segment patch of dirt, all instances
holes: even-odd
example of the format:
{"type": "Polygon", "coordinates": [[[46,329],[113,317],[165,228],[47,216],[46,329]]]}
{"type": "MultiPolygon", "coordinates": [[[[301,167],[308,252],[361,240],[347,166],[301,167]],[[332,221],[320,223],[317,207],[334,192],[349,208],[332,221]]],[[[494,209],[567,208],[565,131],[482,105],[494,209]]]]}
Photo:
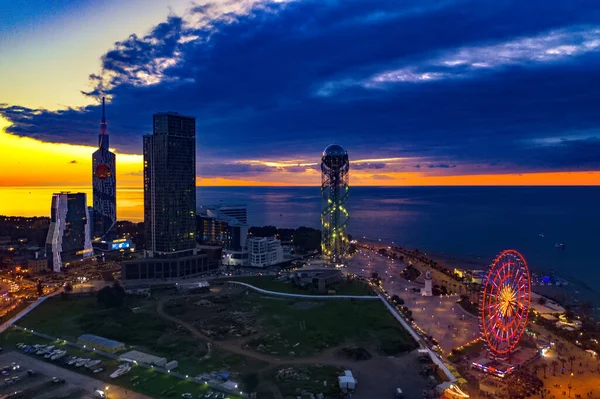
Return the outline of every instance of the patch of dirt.
{"type": "Polygon", "coordinates": [[[343,358],[355,361],[362,361],[372,359],[372,354],[362,347],[358,347],[354,346],[355,347],[345,347],[340,349],[336,354],[342,358],[343,358]]]}

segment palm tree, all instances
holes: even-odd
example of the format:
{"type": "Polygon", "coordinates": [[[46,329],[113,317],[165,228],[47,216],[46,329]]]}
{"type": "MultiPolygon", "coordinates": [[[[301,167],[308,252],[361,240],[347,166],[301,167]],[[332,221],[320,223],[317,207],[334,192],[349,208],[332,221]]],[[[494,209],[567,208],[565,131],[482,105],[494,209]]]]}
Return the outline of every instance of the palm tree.
{"type": "Polygon", "coordinates": [[[477,299],[479,292],[479,284],[475,283],[472,283],[473,291],[475,293],[474,298],[476,299],[471,299],[471,302],[478,302],[478,297],[477,299]]]}
{"type": "Polygon", "coordinates": [[[546,363],[543,363],[542,366],[542,368],[544,372],[544,378],[547,378],[546,373],[548,366],[546,363]]]}
{"type": "Polygon", "coordinates": [[[565,367],[565,363],[566,365],[567,360],[563,358],[560,358],[561,363],[562,361],[562,366],[563,370],[565,367]]]}
{"type": "Polygon", "coordinates": [[[552,366],[553,376],[556,376],[556,370],[555,372],[556,367],[558,364],[559,363],[555,360],[554,359],[551,363],[552,366]]]}
{"type": "Polygon", "coordinates": [[[541,367],[541,365],[537,364],[533,366],[533,371],[536,376],[537,376],[537,373],[541,367]]]}
{"type": "Polygon", "coordinates": [[[577,358],[574,356],[570,356],[568,359],[570,363],[570,370],[572,373],[573,369],[573,361],[577,358]]]}

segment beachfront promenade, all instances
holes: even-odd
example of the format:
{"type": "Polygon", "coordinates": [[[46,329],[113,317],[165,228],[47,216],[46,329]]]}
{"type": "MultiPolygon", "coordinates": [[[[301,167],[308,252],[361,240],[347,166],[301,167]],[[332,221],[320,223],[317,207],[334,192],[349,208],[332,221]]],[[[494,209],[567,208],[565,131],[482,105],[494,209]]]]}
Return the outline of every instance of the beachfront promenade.
{"type": "Polygon", "coordinates": [[[457,295],[428,297],[421,296],[420,292],[414,292],[413,289],[420,290],[424,285],[407,281],[401,277],[400,272],[408,265],[398,260],[392,260],[374,251],[361,249],[349,262],[345,272],[355,274],[370,278],[373,273],[377,273],[382,280],[382,286],[390,296],[397,295],[405,301],[404,305],[412,311],[412,316],[419,328],[437,340],[445,355],[455,348],[465,344],[478,337],[479,329],[477,318],[468,313],[455,303],[460,299],[457,295]]]}

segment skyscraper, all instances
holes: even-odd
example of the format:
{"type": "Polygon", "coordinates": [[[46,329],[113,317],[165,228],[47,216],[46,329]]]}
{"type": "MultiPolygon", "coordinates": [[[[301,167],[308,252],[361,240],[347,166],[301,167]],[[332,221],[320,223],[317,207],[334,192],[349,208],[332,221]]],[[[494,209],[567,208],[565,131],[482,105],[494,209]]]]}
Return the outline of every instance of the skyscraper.
{"type": "Polygon", "coordinates": [[[333,264],[341,264],[347,253],[348,244],[348,240],[345,232],[348,224],[349,215],[345,206],[348,196],[349,188],[348,184],[349,160],[347,152],[344,148],[335,144],[331,144],[323,151],[321,164],[322,178],[321,192],[322,202],[321,220],[322,228],[322,254],[333,264]]]}
{"type": "Polygon", "coordinates": [[[109,150],[109,136],[107,132],[107,127],[105,115],[105,99],[103,96],[102,101],[102,117],[100,127],[100,133],[98,139],[98,149],[92,154],[93,174],[93,215],[92,219],[94,223],[93,232],[94,237],[101,238],[114,234],[113,229],[116,223],[116,171],[115,154],[109,150]]]}
{"type": "Polygon", "coordinates": [[[63,271],[64,263],[72,260],[81,259],[93,255],[91,240],[91,233],[87,203],[87,197],[85,193],[65,193],[53,194],[51,209],[51,222],[46,241],[46,253],[48,258],[49,266],[53,271],[58,272],[63,271]]]}
{"type": "Polygon", "coordinates": [[[196,246],[195,233],[196,228],[195,221],[196,191],[195,163],[196,139],[195,118],[180,115],[176,113],[158,113],[153,116],[153,134],[144,136],[144,209],[146,236],[146,249],[151,257],[169,254],[187,255],[192,253],[196,246]]]}

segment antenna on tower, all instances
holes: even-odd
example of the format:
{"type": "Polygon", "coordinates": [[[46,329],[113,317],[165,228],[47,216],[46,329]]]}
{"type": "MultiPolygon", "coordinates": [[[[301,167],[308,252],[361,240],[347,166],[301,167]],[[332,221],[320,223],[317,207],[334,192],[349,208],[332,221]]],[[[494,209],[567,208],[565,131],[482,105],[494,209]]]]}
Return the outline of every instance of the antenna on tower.
{"type": "Polygon", "coordinates": [[[101,123],[106,124],[105,113],[105,97],[102,97],[102,118],[101,123]]]}
{"type": "Polygon", "coordinates": [[[105,113],[105,97],[102,97],[102,116],[100,125],[99,146],[100,148],[104,148],[108,149],[108,144],[107,127],[105,113]]]}

